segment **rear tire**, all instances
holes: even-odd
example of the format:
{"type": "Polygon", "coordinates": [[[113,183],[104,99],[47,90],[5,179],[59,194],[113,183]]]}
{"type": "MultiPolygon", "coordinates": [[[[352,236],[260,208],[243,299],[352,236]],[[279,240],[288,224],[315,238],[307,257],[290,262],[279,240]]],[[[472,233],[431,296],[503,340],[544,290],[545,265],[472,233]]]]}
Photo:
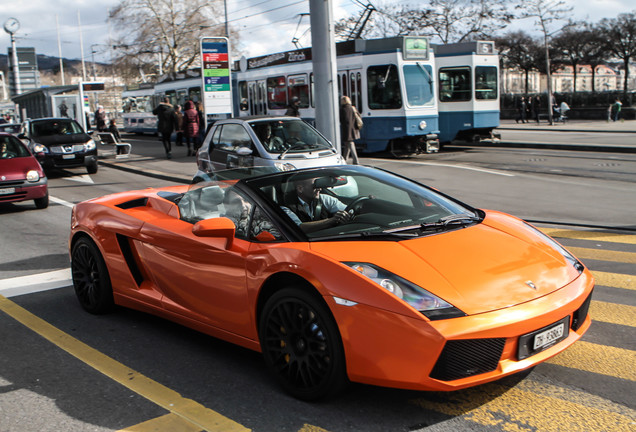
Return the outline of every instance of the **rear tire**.
{"type": "Polygon", "coordinates": [[[37,209],[44,209],[48,207],[49,203],[49,196],[48,191],[45,196],[40,198],[34,199],[34,203],[37,209]]]}
{"type": "Polygon", "coordinates": [[[266,364],[283,388],[295,398],[308,401],[325,398],[339,393],[348,384],[343,346],[338,328],[328,308],[320,298],[298,287],[290,287],[278,291],[267,301],[260,317],[259,336],[261,347],[266,364]]]}
{"type": "Polygon", "coordinates": [[[74,289],[81,306],[88,312],[94,314],[101,314],[111,311],[114,305],[112,287],[109,274],[104,260],[98,248],[92,240],[84,237],[80,239],[73,245],[71,253],[71,267],[74,289]]]}
{"type": "Polygon", "coordinates": [[[88,174],[93,174],[97,173],[98,169],[98,165],[97,161],[92,161],[94,162],[91,162],[86,166],[88,174]]]}

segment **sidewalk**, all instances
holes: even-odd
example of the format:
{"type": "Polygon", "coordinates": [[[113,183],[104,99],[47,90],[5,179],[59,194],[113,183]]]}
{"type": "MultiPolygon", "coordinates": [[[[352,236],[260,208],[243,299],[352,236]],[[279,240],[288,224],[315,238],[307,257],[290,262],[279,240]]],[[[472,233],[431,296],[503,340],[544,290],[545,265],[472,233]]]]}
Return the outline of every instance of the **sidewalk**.
{"type": "Polygon", "coordinates": [[[542,120],[538,125],[534,120],[527,123],[516,123],[515,120],[506,119],[501,121],[500,126],[496,129],[503,130],[519,130],[577,132],[614,133],[632,133],[636,134],[636,120],[627,120],[615,122],[609,122],[602,120],[568,120],[565,124],[561,123],[554,123],[551,127],[547,122],[542,120]]]}

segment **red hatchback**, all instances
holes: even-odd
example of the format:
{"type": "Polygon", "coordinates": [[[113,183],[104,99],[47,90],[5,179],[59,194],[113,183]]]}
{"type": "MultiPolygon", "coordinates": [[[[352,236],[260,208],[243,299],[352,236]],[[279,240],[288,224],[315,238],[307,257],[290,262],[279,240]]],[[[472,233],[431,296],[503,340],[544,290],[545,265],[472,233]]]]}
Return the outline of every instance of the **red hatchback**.
{"type": "Polygon", "coordinates": [[[46,176],[38,161],[22,142],[12,135],[5,133],[0,133],[0,203],[33,200],[37,208],[42,209],[48,207],[49,199],[46,176]]]}

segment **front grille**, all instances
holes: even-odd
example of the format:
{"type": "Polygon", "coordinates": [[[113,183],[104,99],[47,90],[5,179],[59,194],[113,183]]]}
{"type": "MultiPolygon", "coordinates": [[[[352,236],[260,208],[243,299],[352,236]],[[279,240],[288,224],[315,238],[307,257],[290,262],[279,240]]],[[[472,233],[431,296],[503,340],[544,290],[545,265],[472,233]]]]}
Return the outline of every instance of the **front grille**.
{"type": "Polygon", "coordinates": [[[488,372],[495,370],[501,357],[506,340],[505,338],[494,338],[488,339],[452,340],[447,342],[437,362],[430,375],[431,378],[445,381],[449,381],[476,375],[488,372]]]}
{"type": "Polygon", "coordinates": [[[68,145],[54,146],[50,147],[50,152],[54,154],[66,154],[79,152],[83,151],[85,145],[81,144],[76,144],[74,145],[68,145]]]}
{"type": "Polygon", "coordinates": [[[0,181],[0,188],[3,187],[10,187],[21,186],[26,182],[23,180],[12,180],[8,181],[0,181]]]}
{"type": "Polygon", "coordinates": [[[571,328],[575,331],[579,329],[585,320],[588,314],[590,302],[591,302],[592,293],[591,292],[580,308],[573,313],[573,316],[571,328]]]}
{"type": "Polygon", "coordinates": [[[17,199],[21,199],[26,197],[26,192],[20,191],[15,193],[6,195],[0,195],[0,202],[6,202],[13,201],[17,199]]]}

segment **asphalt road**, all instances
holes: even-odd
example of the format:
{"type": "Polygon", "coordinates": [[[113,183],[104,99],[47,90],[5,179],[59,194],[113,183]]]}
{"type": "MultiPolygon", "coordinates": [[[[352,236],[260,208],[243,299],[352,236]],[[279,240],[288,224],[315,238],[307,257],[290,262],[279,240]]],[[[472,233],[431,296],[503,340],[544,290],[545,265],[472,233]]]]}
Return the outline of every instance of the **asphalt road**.
{"type": "Polygon", "coordinates": [[[88,176],[79,168],[50,177],[51,207],[39,211],[30,203],[0,206],[0,338],[4,347],[0,355],[0,431],[108,431],[189,430],[322,431],[483,431],[634,430],[636,423],[635,387],[636,341],[633,325],[636,320],[636,290],[635,156],[626,155],[510,149],[458,148],[406,160],[365,157],[362,162],[393,170],[431,185],[476,206],[506,211],[527,219],[548,222],[539,225],[569,248],[590,267],[598,281],[591,309],[594,324],[585,337],[566,352],[524,374],[473,389],[452,393],[423,393],[354,385],[340,399],[311,405],[287,397],[270,378],[259,355],[145,314],[122,309],[105,316],[88,315],[80,309],[64,271],[68,268],[67,236],[72,203],[123,190],[168,185],[174,182],[112,167],[135,164],[141,172],[160,172],[167,178],[187,177],[194,169],[194,158],[184,157],[176,147],[172,162],[160,158],[163,149],[155,138],[130,139],[141,158],[124,162],[105,159],[97,174],[88,176]]]}

